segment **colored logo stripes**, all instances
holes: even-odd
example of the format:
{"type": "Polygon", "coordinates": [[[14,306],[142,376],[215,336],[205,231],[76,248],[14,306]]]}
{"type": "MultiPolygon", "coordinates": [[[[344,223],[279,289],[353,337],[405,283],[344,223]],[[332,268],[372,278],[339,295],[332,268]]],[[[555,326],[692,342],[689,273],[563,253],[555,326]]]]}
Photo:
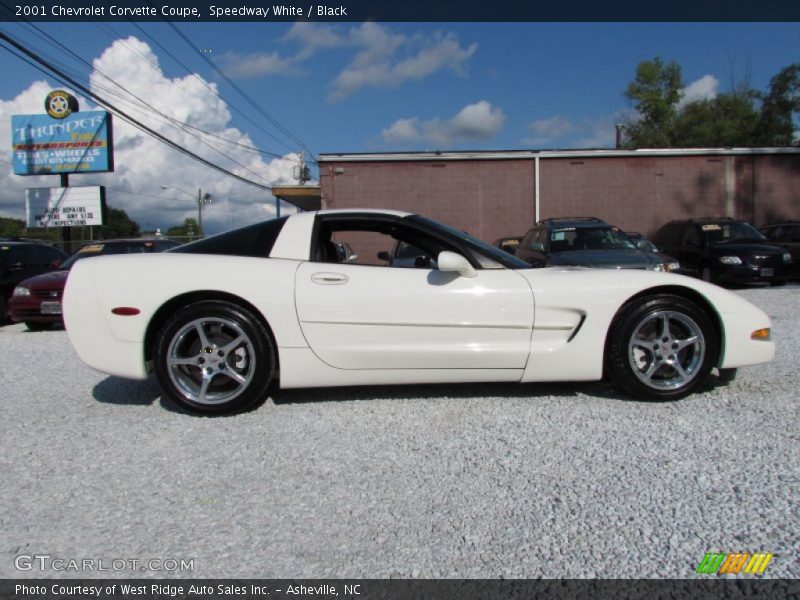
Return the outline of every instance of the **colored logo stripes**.
{"type": "Polygon", "coordinates": [[[748,574],[762,575],[775,554],[769,553],[756,553],[752,554],[745,552],[738,553],[706,553],[701,562],[697,568],[696,573],[701,574],[737,574],[741,572],[748,574]]]}

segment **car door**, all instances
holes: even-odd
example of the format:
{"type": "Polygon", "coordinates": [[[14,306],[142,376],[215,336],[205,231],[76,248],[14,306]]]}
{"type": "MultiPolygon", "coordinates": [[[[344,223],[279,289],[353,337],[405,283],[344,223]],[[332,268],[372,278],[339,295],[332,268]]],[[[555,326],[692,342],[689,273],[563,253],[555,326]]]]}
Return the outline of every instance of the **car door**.
{"type": "MultiPolygon", "coordinates": [[[[408,268],[389,266],[367,259],[367,263],[349,264],[312,261],[301,264],[296,273],[296,309],[304,336],[315,355],[329,365],[341,369],[523,369],[528,358],[533,320],[533,296],[529,283],[514,270],[502,268],[478,268],[473,278],[428,267],[408,268]]],[[[352,244],[355,253],[363,259],[387,251],[374,244],[370,247],[356,239],[352,244]]],[[[509,374],[510,381],[520,378],[518,372],[509,374]]],[[[414,243],[418,240],[400,240],[414,243]]]]}

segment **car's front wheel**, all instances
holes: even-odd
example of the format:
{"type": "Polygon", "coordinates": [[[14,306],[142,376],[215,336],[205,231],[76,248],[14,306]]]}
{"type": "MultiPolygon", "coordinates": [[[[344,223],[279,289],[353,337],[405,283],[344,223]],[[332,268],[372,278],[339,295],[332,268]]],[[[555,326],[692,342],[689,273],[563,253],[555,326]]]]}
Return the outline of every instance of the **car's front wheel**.
{"type": "Polygon", "coordinates": [[[31,321],[25,321],[26,328],[31,331],[42,331],[46,330],[51,329],[52,323],[47,322],[31,321]]]}
{"type": "Polygon", "coordinates": [[[232,413],[246,409],[264,400],[276,371],[276,351],[270,335],[259,319],[249,311],[233,303],[221,301],[203,301],[184,307],[163,325],[157,338],[154,355],[156,376],[166,396],[178,405],[192,411],[210,414],[232,413]]]}
{"type": "Polygon", "coordinates": [[[606,361],[608,375],[621,388],[634,397],[655,400],[674,400],[685,396],[696,390],[706,382],[715,363],[718,346],[717,334],[708,316],[697,304],[683,297],[667,294],[661,294],[636,299],[623,307],[612,325],[607,346],[606,361]]]}

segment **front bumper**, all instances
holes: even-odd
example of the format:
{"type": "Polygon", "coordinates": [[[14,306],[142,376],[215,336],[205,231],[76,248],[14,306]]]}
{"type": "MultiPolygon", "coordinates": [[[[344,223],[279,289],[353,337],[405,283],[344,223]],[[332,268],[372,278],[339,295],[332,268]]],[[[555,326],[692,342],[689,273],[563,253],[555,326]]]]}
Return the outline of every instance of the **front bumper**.
{"type": "Polygon", "coordinates": [[[765,266],[742,264],[744,265],[722,265],[718,267],[715,273],[715,279],[720,282],[727,282],[731,283],[742,282],[780,282],[785,281],[789,278],[788,266],[784,265],[776,266],[765,266]]]}
{"type": "Polygon", "coordinates": [[[62,314],[43,314],[42,309],[42,304],[46,302],[55,303],[60,303],[60,298],[50,300],[32,296],[12,296],[8,304],[8,310],[9,318],[15,322],[27,322],[58,323],[62,322],[62,314]]]}

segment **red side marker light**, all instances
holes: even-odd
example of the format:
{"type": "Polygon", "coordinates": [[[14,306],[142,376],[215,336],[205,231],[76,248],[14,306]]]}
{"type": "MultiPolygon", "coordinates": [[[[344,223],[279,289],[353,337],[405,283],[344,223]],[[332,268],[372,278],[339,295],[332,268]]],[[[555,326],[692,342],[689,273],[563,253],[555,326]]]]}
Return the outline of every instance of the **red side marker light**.
{"type": "Polygon", "coordinates": [[[126,307],[116,307],[111,310],[112,313],[119,316],[134,316],[140,314],[140,309],[133,307],[126,307]]]}

